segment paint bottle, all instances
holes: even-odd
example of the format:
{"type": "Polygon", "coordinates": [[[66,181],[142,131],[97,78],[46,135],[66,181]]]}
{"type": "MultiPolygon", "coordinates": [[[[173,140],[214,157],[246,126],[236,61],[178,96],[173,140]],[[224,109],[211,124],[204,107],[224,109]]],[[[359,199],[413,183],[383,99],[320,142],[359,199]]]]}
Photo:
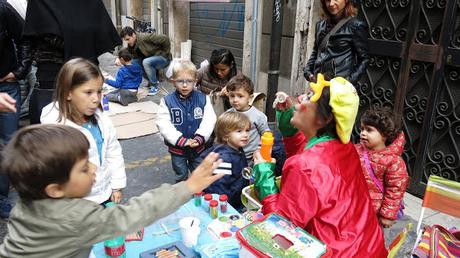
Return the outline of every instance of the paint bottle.
{"type": "MultiPolygon", "coordinates": [[[[125,240],[124,236],[118,236],[118,237],[104,241],[104,248],[106,256],[106,257],[115,258],[126,258],[125,240]]],[[[109,202],[104,206],[109,207],[113,206],[116,204],[113,202],[109,202]]]]}
{"type": "Polygon", "coordinates": [[[205,194],[204,197],[204,202],[205,208],[209,213],[210,202],[213,199],[212,194],[205,194]]]}
{"type": "Polygon", "coordinates": [[[201,200],[203,193],[204,192],[198,192],[200,193],[195,193],[194,196],[194,203],[196,207],[200,207],[201,205],[201,200]]]}
{"type": "Polygon", "coordinates": [[[271,162],[271,157],[272,147],[274,143],[274,138],[272,133],[270,132],[264,132],[262,136],[261,137],[261,147],[260,152],[262,156],[263,159],[269,162],[271,162]]]}
{"type": "Polygon", "coordinates": [[[228,196],[224,194],[223,194],[221,195],[220,195],[219,199],[220,205],[220,209],[221,213],[226,213],[227,211],[228,205],[227,200],[228,202],[228,196]]]}
{"type": "Polygon", "coordinates": [[[218,215],[218,209],[217,211],[218,207],[217,209],[218,204],[217,200],[211,200],[209,204],[209,212],[212,219],[216,219],[218,215]]]}

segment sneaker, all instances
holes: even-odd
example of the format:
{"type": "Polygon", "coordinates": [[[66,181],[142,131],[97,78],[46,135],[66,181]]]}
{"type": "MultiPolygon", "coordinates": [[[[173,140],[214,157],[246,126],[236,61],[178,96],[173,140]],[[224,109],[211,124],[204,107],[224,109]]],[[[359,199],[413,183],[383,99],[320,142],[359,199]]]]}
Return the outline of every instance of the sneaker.
{"type": "Polygon", "coordinates": [[[156,86],[152,86],[149,91],[148,94],[149,96],[153,96],[157,94],[159,92],[159,88],[156,86]]]}
{"type": "Polygon", "coordinates": [[[12,207],[8,200],[4,199],[0,200],[0,217],[4,219],[9,218],[12,207]]]}
{"type": "Polygon", "coordinates": [[[123,106],[128,106],[128,103],[127,103],[125,98],[122,97],[120,93],[118,93],[117,98],[118,102],[123,106]]]}

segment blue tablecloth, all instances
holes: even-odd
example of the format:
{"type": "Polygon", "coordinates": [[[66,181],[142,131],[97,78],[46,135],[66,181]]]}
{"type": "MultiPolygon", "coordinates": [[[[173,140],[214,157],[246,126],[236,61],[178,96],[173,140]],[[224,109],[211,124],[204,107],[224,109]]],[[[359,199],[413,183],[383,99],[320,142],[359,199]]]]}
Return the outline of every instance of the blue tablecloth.
{"type": "MultiPolygon", "coordinates": [[[[144,236],[142,241],[134,241],[126,242],[125,245],[127,257],[138,258],[140,253],[168,244],[178,241],[182,241],[178,223],[181,218],[192,216],[200,219],[200,226],[201,230],[195,250],[196,250],[203,245],[217,241],[211,235],[207,229],[208,225],[212,220],[202,199],[202,207],[196,207],[194,204],[194,198],[182,206],[177,211],[170,215],[157,221],[144,229],[144,236]]],[[[93,251],[97,258],[105,258],[104,247],[102,242],[97,244],[93,247],[93,251]]],[[[240,215],[232,206],[228,204],[228,211],[224,215],[240,215]]],[[[214,194],[213,199],[218,201],[218,195],[214,194]]],[[[222,215],[219,210],[218,216],[222,215]]]]}

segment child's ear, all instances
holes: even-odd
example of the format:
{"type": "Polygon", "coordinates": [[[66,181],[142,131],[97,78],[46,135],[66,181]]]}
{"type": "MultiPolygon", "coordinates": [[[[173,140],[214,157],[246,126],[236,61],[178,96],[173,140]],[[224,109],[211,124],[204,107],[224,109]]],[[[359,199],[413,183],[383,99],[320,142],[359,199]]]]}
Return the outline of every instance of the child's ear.
{"type": "Polygon", "coordinates": [[[69,101],[73,100],[72,99],[72,96],[70,92],[66,99],[69,101]]]}
{"type": "Polygon", "coordinates": [[[45,193],[51,198],[57,199],[65,197],[64,196],[64,191],[62,190],[62,186],[59,184],[54,183],[52,184],[48,184],[45,188],[45,193]]]}

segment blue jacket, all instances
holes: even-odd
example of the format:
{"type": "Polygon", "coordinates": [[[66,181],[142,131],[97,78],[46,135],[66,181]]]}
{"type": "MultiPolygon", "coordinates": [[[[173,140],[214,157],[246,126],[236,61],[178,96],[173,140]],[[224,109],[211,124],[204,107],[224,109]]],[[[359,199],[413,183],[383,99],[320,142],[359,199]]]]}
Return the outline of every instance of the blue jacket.
{"type": "Polygon", "coordinates": [[[142,67],[136,62],[132,62],[132,64],[130,65],[123,65],[118,71],[116,76],[116,80],[114,80],[106,79],[106,83],[110,85],[111,86],[122,89],[135,89],[137,90],[139,86],[142,81],[142,77],[143,71],[142,67]]]}
{"type": "Polygon", "coordinates": [[[226,175],[221,178],[213,183],[207,188],[203,191],[207,193],[226,194],[228,197],[229,202],[234,208],[238,209],[242,208],[241,197],[242,189],[249,184],[248,180],[244,179],[242,176],[242,170],[248,166],[245,155],[243,149],[237,150],[227,145],[219,144],[220,145],[215,145],[209,148],[200,155],[200,162],[212,151],[220,154],[220,157],[223,161],[223,163],[231,163],[231,175],[226,175]]]}

